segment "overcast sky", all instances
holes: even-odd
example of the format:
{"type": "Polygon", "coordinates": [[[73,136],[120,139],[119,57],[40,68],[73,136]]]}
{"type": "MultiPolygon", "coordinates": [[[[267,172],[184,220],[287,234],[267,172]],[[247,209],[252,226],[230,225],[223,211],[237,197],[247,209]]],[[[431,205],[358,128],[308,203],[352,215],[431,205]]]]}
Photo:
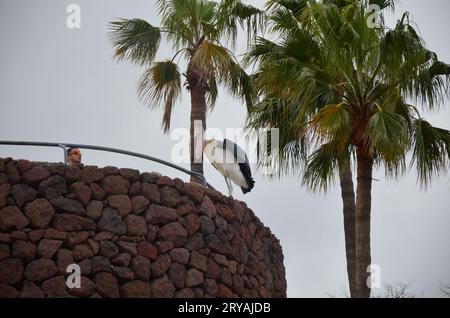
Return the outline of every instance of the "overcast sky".
{"type": "MultiPolygon", "coordinates": [[[[125,62],[117,63],[111,59],[113,51],[107,36],[107,22],[117,17],[145,19],[156,26],[159,22],[154,0],[0,0],[0,38],[2,45],[0,52],[0,140],[17,140],[80,143],[115,147],[171,160],[171,149],[177,142],[161,132],[162,111],[149,109],[137,99],[136,83],[143,69],[125,62]],[[66,28],[66,8],[71,2],[81,6],[81,29],[66,28]]],[[[381,170],[374,172],[374,178],[381,180],[373,183],[372,212],[372,261],[380,266],[382,283],[414,281],[414,292],[419,296],[440,296],[438,281],[450,282],[450,180],[449,176],[437,179],[428,191],[420,190],[414,171],[398,181],[386,180],[381,170]]],[[[269,181],[255,171],[256,187],[245,196],[235,187],[235,197],[246,202],[281,241],[285,257],[289,297],[326,297],[330,294],[342,297],[342,290],[347,286],[342,209],[339,188],[336,184],[327,194],[311,194],[301,187],[298,176],[287,176],[277,181],[269,181]]],[[[406,10],[410,12],[429,48],[437,53],[442,60],[450,63],[450,44],[448,40],[450,4],[449,0],[403,0],[390,20],[390,25],[406,10]]],[[[110,165],[136,168],[142,171],[159,171],[167,175],[188,180],[187,176],[155,163],[120,155],[91,151],[83,151],[83,163],[101,166],[110,165]]],[[[221,129],[242,127],[246,116],[245,105],[229,97],[222,89],[215,109],[207,118],[207,126],[221,129]]],[[[0,145],[0,156],[45,161],[62,161],[61,150],[45,148],[9,147],[0,145]]],[[[188,127],[190,103],[189,95],[184,91],[181,101],[176,105],[172,122],[173,128],[188,127]]],[[[433,124],[450,129],[450,100],[445,101],[446,110],[437,115],[427,114],[433,124]]],[[[208,181],[226,194],[224,178],[209,165],[204,169],[208,181]]],[[[163,41],[157,59],[171,58],[175,52],[163,41]]],[[[264,1],[258,0],[251,3],[262,8],[264,1]]]]}

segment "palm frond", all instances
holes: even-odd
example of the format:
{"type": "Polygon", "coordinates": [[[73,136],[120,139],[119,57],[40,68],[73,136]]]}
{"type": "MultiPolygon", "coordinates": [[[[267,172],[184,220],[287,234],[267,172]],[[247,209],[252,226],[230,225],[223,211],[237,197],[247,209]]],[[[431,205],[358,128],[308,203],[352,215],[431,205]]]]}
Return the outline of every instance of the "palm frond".
{"type": "Polygon", "coordinates": [[[395,161],[407,151],[409,145],[408,132],[408,127],[404,117],[399,114],[380,109],[370,118],[368,125],[367,134],[369,146],[374,152],[376,150],[383,158],[386,162],[395,161]]]}
{"type": "Polygon", "coordinates": [[[264,30],[265,13],[264,11],[248,4],[244,4],[241,0],[222,0],[217,9],[216,27],[227,40],[233,47],[236,40],[238,32],[238,26],[247,31],[247,40],[249,45],[251,40],[255,38],[259,30],[264,30]]]}
{"type": "Polygon", "coordinates": [[[221,79],[225,79],[231,66],[233,59],[229,52],[227,48],[208,40],[204,40],[200,46],[196,50],[191,60],[192,65],[195,70],[199,73],[201,77],[209,78],[217,76],[221,79]]]}
{"type": "Polygon", "coordinates": [[[432,177],[446,172],[447,171],[450,158],[450,131],[432,126],[430,123],[422,119],[415,119],[413,125],[413,153],[411,165],[415,164],[417,169],[419,182],[424,186],[429,185],[432,177]]]}
{"type": "Polygon", "coordinates": [[[144,20],[138,19],[121,19],[109,23],[110,30],[109,37],[114,46],[115,52],[115,57],[121,60],[127,60],[140,65],[151,63],[154,59],[160,43],[161,33],[159,28],[153,26],[144,20]]]}
{"type": "Polygon", "coordinates": [[[350,123],[350,116],[343,102],[338,104],[331,104],[324,107],[317,112],[313,117],[311,125],[314,129],[319,140],[327,142],[333,140],[338,149],[344,149],[349,146],[350,130],[349,131],[350,123]]]}
{"type": "Polygon", "coordinates": [[[330,185],[334,182],[338,166],[338,157],[335,150],[335,146],[331,143],[326,143],[322,145],[310,155],[303,173],[302,183],[310,190],[315,192],[318,191],[322,191],[326,192],[330,185]]]}
{"type": "Polygon", "coordinates": [[[177,64],[170,61],[161,61],[159,62],[155,62],[141,77],[138,84],[138,90],[139,98],[152,107],[158,107],[162,103],[164,106],[164,112],[162,125],[165,133],[170,129],[170,120],[173,106],[176,100],[181,94],[181,79],[177,64]]]}

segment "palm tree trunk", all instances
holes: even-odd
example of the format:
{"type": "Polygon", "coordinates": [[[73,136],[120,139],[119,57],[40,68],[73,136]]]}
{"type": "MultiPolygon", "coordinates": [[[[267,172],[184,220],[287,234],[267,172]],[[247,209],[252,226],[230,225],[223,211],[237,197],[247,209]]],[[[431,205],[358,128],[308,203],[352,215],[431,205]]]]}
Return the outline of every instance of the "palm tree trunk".
{"type": "Polygon", "coordinates": [[[371,263],[370,242],[371,195],[373,159],[367,150],[362,147],[358,147],[357,154],[357,186],[356,209],[355,217],[356,245],[356,297],[361,298],[369,298],[371,290],[367,283],[369,277],[368,268],[371,263]]]}
{"type": "MultiPolygon", "coordinates": [[[[202,123],[203,130],[206,128],[206,96],[205,98],[206,91],[201,82],[197,81],[190,87],[191,99],[191,104],[190,127],[190,153],[191,171],[197,172],[203,174],[203,161],[201,157],[200,162],[195,162],[194,157],[195,150],[194,147],[194,141],[195,137],[194,135],[195,121],[200,120],[202,123]]],[[[191,182],[203,183],[201,179],[191,176],[191,182]]]]}
{"type": "Polygon", "coordinates": [[[345,243],[347,266],[347,271],[349,284],[350,296],[355,298],[356,294],[356,264],[355,241],[355,194],[350,163],[350,159],[339,160],[339,170],[341,191],[341,195],[343,203],[343,217],[344,223],[345,243]]]}

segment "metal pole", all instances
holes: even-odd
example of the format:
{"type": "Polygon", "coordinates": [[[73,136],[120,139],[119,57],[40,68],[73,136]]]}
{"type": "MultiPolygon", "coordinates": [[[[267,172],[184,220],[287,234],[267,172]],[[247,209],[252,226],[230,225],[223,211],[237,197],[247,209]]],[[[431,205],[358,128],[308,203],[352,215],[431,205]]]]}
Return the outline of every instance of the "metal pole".
{"type": "Polygon", "coordinates": [[[30,146],[58,147],[64,149],[64,161],[67,165],[67,148],[77,148],[94,150],[105,151],[123,154],[140,158],[148,160],[162,164],[196,177],[202,180],[203,185],[210,188],[214,189],[206,180],[203,174],[202,174],[188,170],[182,167],[161,159],[154,157],[133,152],[114,148],[98,146],[80,144],[62,143],[40,142],[18,141],[0,141],[0,144],[5,145],[30,146]]]}

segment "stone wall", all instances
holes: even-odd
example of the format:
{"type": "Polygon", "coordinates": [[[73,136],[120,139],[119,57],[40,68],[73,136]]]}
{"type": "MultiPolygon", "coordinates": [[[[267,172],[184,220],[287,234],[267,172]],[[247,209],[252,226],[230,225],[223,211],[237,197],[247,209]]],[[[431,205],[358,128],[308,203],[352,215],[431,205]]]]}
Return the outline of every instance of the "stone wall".
{"type": "Polygon", "coordinates": [[[282,251],[279,242],[244,203],[200,185],[151,173],[140,173],[136,170],[111,167],[84,166],[80,168],[71,168],[61,164],[49,164],[0,158],[0,297],[286,297],[286,285],[282,251]],[[69,264],[78,264],[81,270],[81,288],[67,288],[66,281],[69,275],[66,271],[69,264]]]}

